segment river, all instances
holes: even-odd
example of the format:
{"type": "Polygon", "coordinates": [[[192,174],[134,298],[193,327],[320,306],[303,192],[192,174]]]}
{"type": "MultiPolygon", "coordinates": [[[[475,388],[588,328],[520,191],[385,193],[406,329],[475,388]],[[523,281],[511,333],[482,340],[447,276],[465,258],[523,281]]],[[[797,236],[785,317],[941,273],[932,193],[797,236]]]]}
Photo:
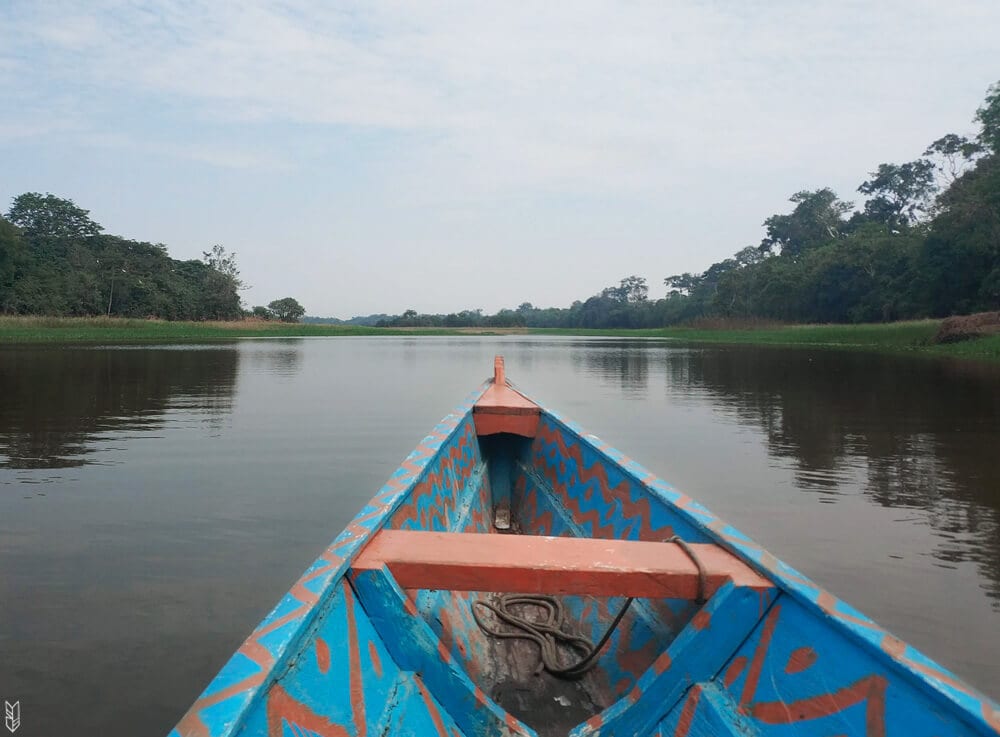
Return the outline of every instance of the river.
{"type": "Polygon", "coordinates": [[[995,698],[1000,691],[1000,366],[854,352],[756,347],[685,347],[667,341],[523,336],[249,340],[218,345],[0,348],[0,699],[21,702],[22,734],[165,735],[240,642],[436,422],[491,372],[494,353],[506,355],[509,376],[522,390],[616,446],[750,535],[785,560],[995,698]]]}

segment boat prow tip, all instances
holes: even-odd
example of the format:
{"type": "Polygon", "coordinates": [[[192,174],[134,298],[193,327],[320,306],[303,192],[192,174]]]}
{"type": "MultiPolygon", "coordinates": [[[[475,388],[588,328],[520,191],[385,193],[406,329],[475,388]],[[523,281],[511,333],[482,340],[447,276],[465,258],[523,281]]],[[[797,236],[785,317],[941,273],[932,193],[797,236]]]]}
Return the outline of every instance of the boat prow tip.
{"type": "Polygon", "coordinates": [[[474,405],[473,414],[477,433],[480,437],[501,433],[508,433],[532,438],[536,435],[541,410],[538,405],[510,386],[506,379],[503,355],[496,355],[494,361],[494,373],[493,382],[474,405]]]}
{"type": "Polygon", "coordinates": [[[504,356],[497,354],[494,359],[494,371],[493,382],[495,386],[505,386],[506,383],[504,356]]]}

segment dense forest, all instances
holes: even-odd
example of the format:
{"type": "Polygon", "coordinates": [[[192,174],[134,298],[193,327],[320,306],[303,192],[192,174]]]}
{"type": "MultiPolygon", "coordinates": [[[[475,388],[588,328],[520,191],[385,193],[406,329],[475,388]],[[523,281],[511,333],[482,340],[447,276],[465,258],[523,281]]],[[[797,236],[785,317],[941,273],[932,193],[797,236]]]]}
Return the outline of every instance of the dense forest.
{"type": "Polygon", "coordinates": [[[104,233],[102,226],[90,219],[88,211],[67,200],[48,194],[26,193],[16,197],[5,218],[0,218],[0,311],[10,314],[37,314],[67,316],[90,316],[101,315],[191,320],[232,319],[243,316],[239,294],[242,285],[234,256],[217,245],[200,260],[177,261],[169,256],[164,245],[135,241],[104,233]]]}
{"type": "Polygon", "coordinates": [[[385,326],[434,326],[638,328],[671,325],[708,317],[804,322],[873,322],[948,315],[1000,309],[1000,83],[992,86],[974,118],[980,129],[973,139],[949,133],[930,144],[919,159],[901,164],[880,164],[856,190],[865,199],[859,208],[826,187],[793,194],[791,212],[772,215],[764,221],[766,235],[760,244],[749,245],[699,274],[683,273],[665,278],[666,297],[651,301],[646,279],[634,275],[571,307],[539,309],[528,303],[489,316],[476,309],[445,315],[422,315],[413,310],[379,322],[385,326]]]}
{"type": "Polygon", "coordinates": [[[106,316],[187,320],[231,320],[253,315],[261,319],[296,320],[305,312],[296,300],[286,297],[245,313],[238,293],[243,286],[235,255],[217,244],[199,260],[177,260],[169,257],[165,245],[129,240],[102,232],[104,228],[73,202],[50,194],[26,193],[16,197],[6,217],[0,217],[0,313],[63,316],[106,316]]]}

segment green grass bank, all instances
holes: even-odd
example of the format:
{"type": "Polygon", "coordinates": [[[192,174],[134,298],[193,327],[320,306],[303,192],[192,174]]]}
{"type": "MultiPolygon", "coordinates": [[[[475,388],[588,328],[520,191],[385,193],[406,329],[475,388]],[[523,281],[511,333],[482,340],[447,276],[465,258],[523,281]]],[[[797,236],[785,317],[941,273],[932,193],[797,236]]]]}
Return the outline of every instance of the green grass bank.
{"type": "MultiPolygon", "coordinates": [[[[221,341],[242,338],[282,338],[330,336],[411,335],[450,335],[469,330],[439,329],[387,329],[371,327],[253,321],[229,322],[194,322],[109,318],[18,317],[0,317],[0,344],[123,343],[186,342],[221,341]]],[[[500,331],[484,329],[475,334],[493,334],[500,331]]]]}
{"type": "Polygon", "coordinates": [[[140,343],[221,341],[242,338],[287,338],[321,336],[422,335],[479,335],[524,334],[667,338],[687,343],[742,344],[803,346],[900,352],[993,361],[1000,361],[1000,335],[949,344],[935,344],[931,342],[941,323],[937,320],[855,325],[792,325],[751,328],[691,328],[681,327],[631,330],[619,329],[427,328],[397,329],[315,324],[289,324],[273,322],[175,322],[105,318],[0,317],[0,344],[140,343]]]}
{"type": "Polygon", "coordinates": [[[654,337],[669,338],[688,343],[779,345],[820,347],[914,353],[994,361],[1000,361],[1000,336],[985,337],[957,343],[935,344],[931,342],[941,324],[940,319],[889,323],[849,325],[787,325],[756,328],[698,328],[676,327],[657,329],[625,330],[586,330],[534,329],[529,332],[556,335],[576,335],[654,337]]]}

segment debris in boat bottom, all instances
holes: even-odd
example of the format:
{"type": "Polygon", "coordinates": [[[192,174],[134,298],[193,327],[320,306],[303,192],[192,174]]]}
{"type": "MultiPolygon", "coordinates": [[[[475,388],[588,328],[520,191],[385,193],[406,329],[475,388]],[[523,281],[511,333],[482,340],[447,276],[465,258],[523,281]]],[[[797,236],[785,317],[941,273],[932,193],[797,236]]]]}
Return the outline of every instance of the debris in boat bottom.
{"type": "Polygon", "coordinates": [[[511,525],[511,516],[509,503],[505,501],[496,506],[494,512],[494,526],[499,530],[506,531],[510,529],[511,525]]]}
{"type": "Polygon", "coordinates": [[[540,737],[564,736],[574,727],[600,711],[600,707],[594,702],[581,681],[570,681],[556,678],[546,673],[529,676],[529,680],[508,680],[497,685],[492,691],[491,697],[502,708],[535,730],[540,737]]]}

